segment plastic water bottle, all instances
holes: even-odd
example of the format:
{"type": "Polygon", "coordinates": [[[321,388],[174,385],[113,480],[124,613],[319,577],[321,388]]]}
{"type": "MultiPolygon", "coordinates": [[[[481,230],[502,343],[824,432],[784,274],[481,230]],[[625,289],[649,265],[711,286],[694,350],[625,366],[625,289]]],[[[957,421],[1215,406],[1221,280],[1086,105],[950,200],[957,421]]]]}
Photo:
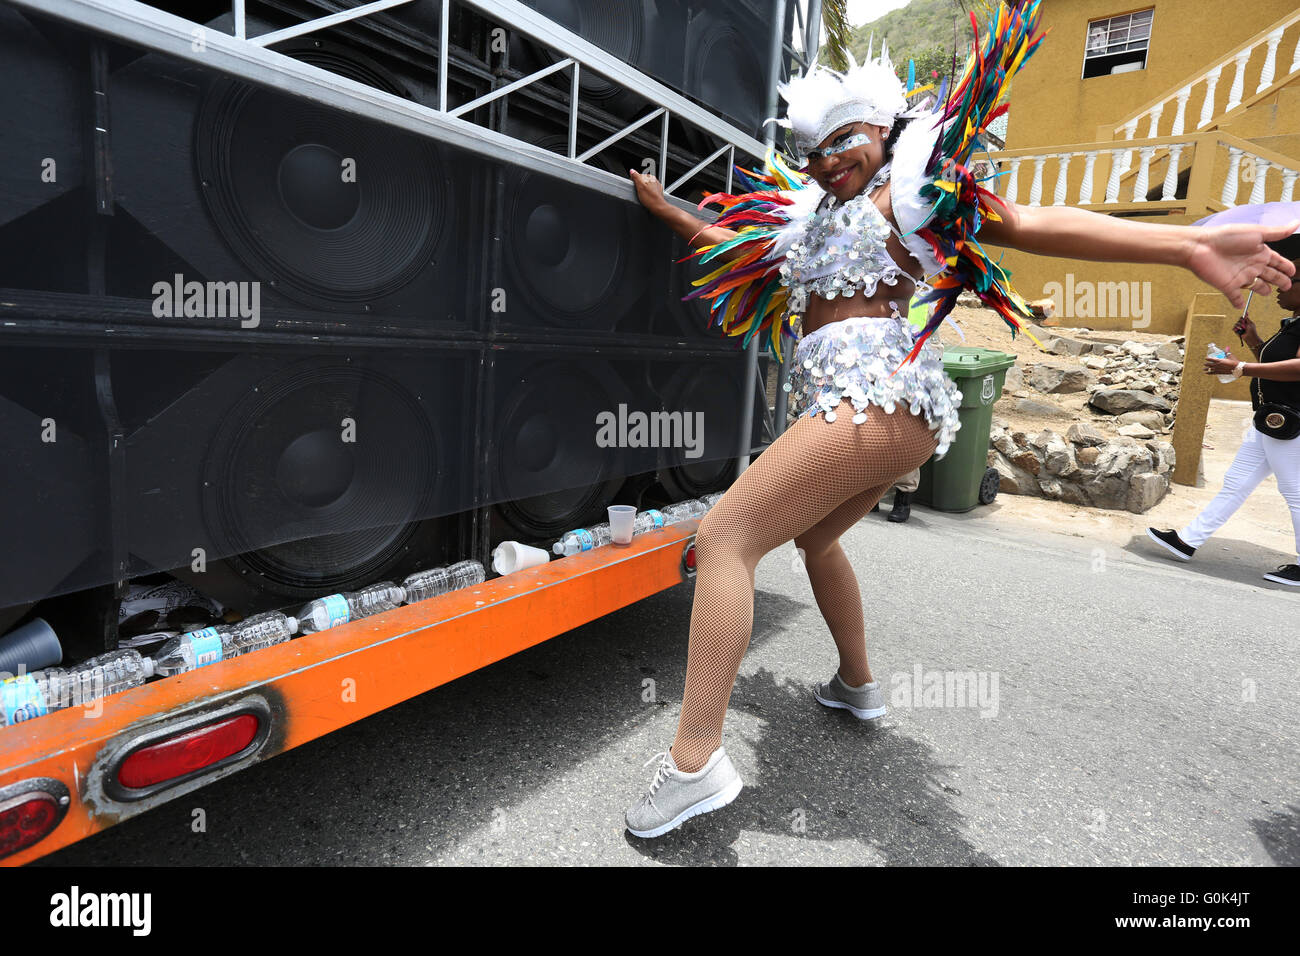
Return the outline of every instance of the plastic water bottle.
{"type": "Polygon", "coordinates": [[[481,563],[470,559],[453,564],[448,567],[421,571],[409,576],[403,581],[401,586],[405,591],[407,603],[413,603],[465,587],[483,583],[486,577],[485,570],[481,563]]]}
{"type": "Polygon", "coordinates": [[[673,524],[701,517],[706,513],[707,509],[702,501],[692,499],[667,506],[663,511],[669,524],[673,524]]]}
{"type": "Polygon", "coordinates": [[[53,668],[9,678],[0,683],[0,722],[9,725],[42,716],[53,711],[84,704],[140,685],[155,674],[152,661],[133,649],[120,649],[93,658],[73,668],[53,668]]]}
{"type": "Polygon", "coordinates": [[[701,499],[705,506],[706,510],[712,508],[723,496],[726,492],[717,492],[706,495],[701,499]]]}
{"type": "Polygon", "coordinates": [[[223,625],[205,628],[181,635],[168,641],[152,657],[155,673],[160,676],[168,676],[189,671],[233,657],[249,653],[290,640],[298,627],[297,619],[286,616],[276,610],[248,617],[234,625],[223,625]]]}
{"type": "MultiPolygon", "coordinates": [[[[1212,358],[1225,359],[1229,357],[1226,352],[1215,344],[1210,342],[1207,352],[1207,357],[1212,358]]],[[[1230,374],[1219,374],[1217,377],[1220,382],[1225,384],[1234,381],[1234,376],[1230,374]]]]}
{"type": "Polygon", "coordinates": [[[607,521],[587,529],[577,529],[567,532],[553,545],[552,550],[556,555],[569,556],[609,544],[613,538],[607,521]]]}
{"type": "Polygon", "coordinates": [[[634,536],[643,533],[660,529],[670,523],[666,514],[658,509],[650,509],[637,514],[634,520],[633,531],[634,536]]]}
{"type": "Polygon", "coordinates": [[[222,660],[235,654],[229,626],[209,627],[179,635],[167,641],[152,657],[155,673],[160,676],[168,676],[193,670],[222,660]]]}
{"type": "Polygon", "coordinates": [[[403,588],[390,582],[382,582],[354,592],[340,593],[316,599],[304,606],[297,616],[302,634],[310,634],[398,607],[405,601],[406,595],[403,588]]]}
{"type": "Polygon", "coordinates": [[[298,618],[287,616],[278,611],[270,611],[250,616],[230,627],[230,634],[233,654],[243,655],[271,646],[289,641],[298,630],[299,624],[298,618]]]}

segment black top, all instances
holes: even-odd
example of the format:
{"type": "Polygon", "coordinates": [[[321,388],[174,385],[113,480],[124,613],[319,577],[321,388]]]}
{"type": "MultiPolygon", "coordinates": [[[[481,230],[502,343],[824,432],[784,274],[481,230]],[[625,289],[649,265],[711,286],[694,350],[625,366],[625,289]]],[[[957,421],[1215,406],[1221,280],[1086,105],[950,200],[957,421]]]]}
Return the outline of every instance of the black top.
{"type": "MultiPolygon", "coordinates": [[[[1279,331],[1263,343],[1259,351],[1260,363],[1278,362],[1296,358],[1300,348],[1300,317],[1293,316],[1285,320],[1279,331]]],[[[1300,381],[1284,382],[1251,378],[1252,407],[1257,410],[1262,402],[1278,403],[1300,410],[1300,381]]]]}

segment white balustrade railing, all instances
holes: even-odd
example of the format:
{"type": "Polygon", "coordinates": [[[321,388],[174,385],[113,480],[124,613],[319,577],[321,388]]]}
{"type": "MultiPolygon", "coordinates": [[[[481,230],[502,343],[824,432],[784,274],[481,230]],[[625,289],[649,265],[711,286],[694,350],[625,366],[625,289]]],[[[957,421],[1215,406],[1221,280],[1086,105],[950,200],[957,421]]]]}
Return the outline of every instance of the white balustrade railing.
{"type": "Polygon", "coordinates": [[[1065,204],[1067,186],[1068,182],[1068,167],[1073,154],[1068,153],[1058,155],[1058,168],[1056,185],[1053,198],[1053,205],[1059,206],[1065,204]]]}
{"type": "Polygon", "coordinates": [[[1293,202],[1294,186],[1300,170],[1293,169],[1238,147],[1228,145],[1227,169],[1219,199],[1226,206],[1239,205],[1238,197],[1242,183],[1250,184],[1251,188],[1246,203],[1257,204],[1270,201],[1269,194],[1271,184],[1270,169],[1278,168],[1281,184],[1277,201],[1293,202]]]}
{"type": "Polygon", "coordinates": [[[1230,206],[1234,205],[1238,187],[1238,179],[1242,152],[1240,148],[1229,146],[1228,150],[1229,154],[1229,165],[1221,193],[1220,200],[1224,205],[1230,206]]]}
{"type": "Polygon", "coordinates": [[[1033,179],[1031,185],[1029,202],[1028,205],[1032,206],[1036,206],[1040,205],[1042,186],[1042,177],[1043,169],[1047,156],[1034,157],[1035,166],[1033,179]]]}
{"type": "Polygon", "coordinates": [[[1224,113],[1230,112],[1240,105],[1244,88],[1245,72],[1246,64],[1250,57],[1252,51],[1248,49],[1238,53],[1234,58],[1236,68],[1232,85],[1229,94],[1228,101],[1224,108],[1224,113]]]}
{"type": "MultiPolygon", "coordinates": [[[[1163,135],[1180,136],[1184,131],[1186,106],[1195,87],[1203,87],[1203,97],[1196,128],[1200,129],[1210,124],[1216,116],[1229,112],[1240,105],[1248,87],[1247,68],[1255,50],[1264,47],[1263,61],[1252,93],[1258,94],[1272,86],[1277,79],[1289,77],[1300,70],[1300,9],[1274,24],[1272,29],[1253,40],[1248,46],[1233,52],[1153,105],[1145,107],[1139,115],[1114,128],[1117,136],[1122,129],[1127,139],[1132,139],[1129,129],[1136,126],[1136,119],[1148,118],[1150,126],[1145,138],[1156,138],[1163,135]],[[1233,76],[1226,104],[1216,112],[1215,96],[1223,69],[1233,66],[1233,76]],[[1177,104],[1170,131],[1162,133],[1159,128],[1165,106],[1171,103],[1177,104]],[[1277,76],[1279,65],[1279,50],[1292,49],[1291,60],[1281,77],[1277,76]],[[1288,41],[1286,34],[1294,28],[1294,37],[1288,41]]],[[[1123,172],[1128,173],[1129,161],[1126,157],[1123,172]]]]}
{"type": "Polygon", "coordinates": [[[1206,76],[1206,89],[1198,125],[1198,129],[1208,125],[1213,117],[1213,111],[1217,84],[1224,66],[1220,65],[1212,69],[1206,76]]]}
{"type": "Polygon", "coordinates": [[[1092,203],[1093,185],[1093,174],[1095,162],[1098,155],[1098,151],[1090,151],[1085,153],[1085,168],[1079,194],[1078,203],[1083,205],[1092,203]]]}
{"type": "Polygon", "coordinates": [[[1191,90],[1191,86],[1186,86],[1176,96],[1177,105],[1175,117],[1170,134],[1172,136],[1180,136],[1184,133],[1185,113],[1187,104],[1190,98],[1191,90]]]}
{"type": "Polygon", "coordinates": [[[1027,205],[1041,206],[1048,160],[1055,160],[1055,177],[1051,205],[1066,205],[1068,200],[1071,162],[1074,157],[1082,156],[1084,163],[1075,204],[1084,206],[1125,205],[1149,201],[1148,194],[1157,175],[1160,183],[1160,202],[1177,202],[1184,151],[1194,158],[1197,144],[1209,150],[1204,161],[1213,162],[1211,157],[1220,145],[1228,150],[1227,168],[1219,188],[1219,201],[1227,207],[1242,202],[1293,201],[1300,171],[1242,148],[1203,134],[1183,141],[1162,144],[1073,150],[1059,153],[1023,154],[1000,160],[996,151],[987,155],[1005,172],[998,178],[1006,181],[999,190],[1008,201],[1016,202],[1019,194],[1021,166],[1031,162],[1033,168],[1027,205]],[[1103,199],[1096,198],[1095,174],[1098,157],[1109,154],[1109,171],[1103,199]],[[1126,199],[1119,199],[1126,166],[1124,159],[1136,152],[1138,158],[1131,191],[1125,189],[1126,199]],[[1240,198],[1243,183],[1250,187],[1248,198],[1240,198]]]}

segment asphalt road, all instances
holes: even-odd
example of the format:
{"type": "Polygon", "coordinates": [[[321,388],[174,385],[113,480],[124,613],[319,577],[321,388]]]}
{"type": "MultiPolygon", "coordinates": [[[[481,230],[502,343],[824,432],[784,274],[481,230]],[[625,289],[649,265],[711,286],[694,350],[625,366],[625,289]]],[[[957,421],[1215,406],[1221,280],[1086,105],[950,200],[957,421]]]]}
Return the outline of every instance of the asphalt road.
{"type": "MultiPolygon", "coordinates": [[[[862,582],[873,667],[893,704],[878,726],[818,706],[809,691],[836,666],[833,645],[789,543],[768,555],[758,567],[755,634],[734,692],[724,742],[747,785],[735,803],[654,842],[626,835],[621,816],[653,774],[643,763],[671,743],[683,686],[692,586],[678,587],[189,795],[48,857],[36,864],[232,864],[957,864],[1300,864],[1300,666],[1300,594],[1258,580],[1258,569],[1239,560],[1253,546],[1221,536],[1190,567],[1166,560],[1143,536],[1122,547],[1014,527],[986,508],[962,517],[916,509],[906,526],[869,516],[843,538],[862,582]],[[207,831],[192,833],[193,810],[203,808],[207,831]]],[[[1286,559],[1270,552],[1254,563],[1266,569],[1286,559]]]]}

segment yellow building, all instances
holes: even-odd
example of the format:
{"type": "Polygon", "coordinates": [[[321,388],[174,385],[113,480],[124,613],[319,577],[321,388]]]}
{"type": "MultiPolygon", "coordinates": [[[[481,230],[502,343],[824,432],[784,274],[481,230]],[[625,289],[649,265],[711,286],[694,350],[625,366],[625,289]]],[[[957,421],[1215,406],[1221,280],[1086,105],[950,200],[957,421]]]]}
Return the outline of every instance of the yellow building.
{"type": "MultiPolygon", "coordinates": [[[[1160,0],[1128,6],[1124,0],[1042,0],[1041,26],[1051,31],[1012,86],[1006,148],[990,154],[1000,173],[996,192],[1025,205],[1072,205],[1112,215],[1183,225],[1238,204],[1300,199],[1300,10],[1294,0],[1227,3],[1208,0],[1160,0]]],[[[1229,329],[1240,315],[1220,293],[1179,268],[1068,261],[1006,250],[1002,264],[1012,272],[1014,286],[1027,299],[1053,298],[1060,326],[1189,334],[1188,347],[1204,353],[1203,338],[1243,351],[1229,329]]],[[[1277,328],[1282,313],[1273,299],[1254,298],[1249,312],[1265,337],[1277,328]]],[[[1248,398],[1245,380],[1214,388],[1214,396],[1248,398]]]]}
{"type": "MultiPolygon", "coordinates": [[[[1110,214],[1186,224],[1235,204],[1300,199],[1300,11],[1293,0],[1232,4],[1202,0],[1159,0],[1133,9],[1111,0],[1042,0],[1042,25],[1051,31],[1013,86],[1005,150],[994,153],[1001,173],[997,192],[1028,205],[1068,204],[1110,214]]],[[[1025,298],[1053,297],[1061,325],[1182,333],[1194,293],[1215,290],[1172,267],[1136,267],[1039,257],[1008,250],[1004,262],[1025,298]]],[[[1275,303],[1252,302],[1251,315],[1261,324],[1281,318],[1275,303]]]]}

